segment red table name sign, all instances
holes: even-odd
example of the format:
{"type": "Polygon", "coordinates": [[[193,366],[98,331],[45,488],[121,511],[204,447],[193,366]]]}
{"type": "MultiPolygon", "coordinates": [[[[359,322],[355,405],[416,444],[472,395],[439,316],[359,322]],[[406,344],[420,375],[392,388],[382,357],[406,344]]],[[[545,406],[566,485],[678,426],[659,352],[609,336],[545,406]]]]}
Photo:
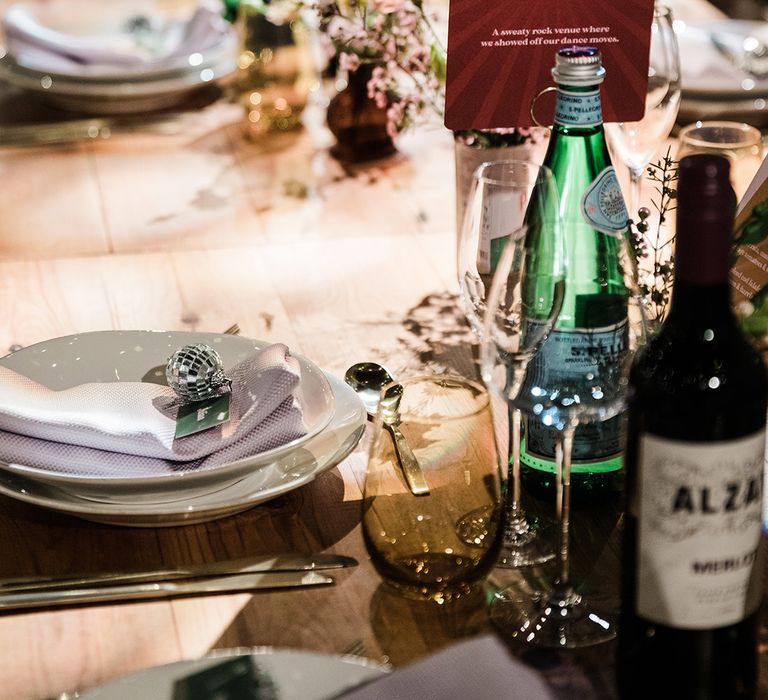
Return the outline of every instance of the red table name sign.
{"type": "MultiPolygon", "coordinates": [[[[556,51],[565,46],[581,45],[595,46],[601,50],[607,73],[602,92],[604,121],[635,121],[643,117],[647,89],[650,37],[654,2],[649,0],[539,0],[534,3],[517,0],[450,0],[445,125],[452,130],[532,127],[531,104],[538,93],[553,83],[551,72],[556,51]]],[[[535,111],[541,122],[551,122],[551,106],[549,112],[543,107],[535,111]]]]}

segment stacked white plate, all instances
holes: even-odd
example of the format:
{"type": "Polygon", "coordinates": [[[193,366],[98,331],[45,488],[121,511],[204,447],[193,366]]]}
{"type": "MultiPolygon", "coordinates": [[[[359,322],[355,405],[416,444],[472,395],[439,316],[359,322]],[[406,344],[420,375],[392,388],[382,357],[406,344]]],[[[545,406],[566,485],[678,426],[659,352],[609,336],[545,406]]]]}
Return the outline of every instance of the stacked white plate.
{"type": "MultiPolygon", "coordinates": [[[[133,65],[95,65],[69,60],[65,52],[61,55],[34,47],[35,28],[39,26],[44,38],[49,29],[61,37],[72,37],[75,42],[122,46],[129,44],[131,35],[137,32],[136,26],[147,25],[143,30],[149,44],[162,42],[166,35],[182,32],[185,20],[165,17],[153,2],[140,2],[133,7],[124,3],[91,3],[85,7],[80,0],[66,1],[58,5],[72,6],[66,13],[58,12],[55,4],[37,1],[24,4],[23,11],[32,21],[31,41],[6,38],[6,48],[0,47],[0,79],[18,87],[35,92],[51,103],[67,110],[93,114],[137,113],[172,106],[196,90],[231,76],[237,68],[238,39],[234,28],[218,16],[205,18],[208,25],[203,44],[196,46],[193,40],[184,45],[185,52],[165,60],[151,60],[133,65]]],[[[9,11],[17,13],[19,8],[14,7],[9,11]]]]}
{"type": "Polygon", "coordinates": [[[676,31],[680,48],[682,79],[682,99],[679,122],[686,123],[702,120],[720,119],[747,122],[759,127],[768,125],[768,71],[764,74],[752,74],[744,67],[750,64],[744,57],[744,51],[760,51],[762,46],[768,46],[768,23],[743,20],[723,20],[709,23],[692,23],[676,22],[676,31]]]}
{"type": "MultiPolygon", "coordinates": [[[[242,459],[206,469],[149,474],[145,471],[124,475],[98,474],[90,467],[74,465],[66,474],[18,463],[0,463],[0,493],[30,503],[98,522],[141,527],[169,526],[201,522],[237,513],[304,485],[348,456],[364,432],[366,412],[357,395],[341,380],[322,371],[307,358],[294,354],[301,367],[301,386],[305,402],[304,418],[308,434],[283,446],[242,459]]],[[[189,343],[206,343],[216,348],[227,370],[267,343],[225,334],[139,331],[106,331],[57,338],[22,349],[1,359],[0,364],[57,391],[90,382],[163,382],[166,360],[175,350],[189,343]]]]}
{"type": "Polygon", "coordinates": [[[382,677],[389,673],[389,668],[370,660],[352,656],[334,656],[304,651],[263,647],[254,649],[214,651],[211,655],[197,660],[183,661],[147,669],[111,682],[101,687],[84,692],[81,697],[85,700],[131,700],[144,697],[154,700],[171,700],[175,697],[174,686],[177,681],[193,674],[199,673],[231,659],[249,657],[258,671],[267,675],[274,689],[267,696],[287,700],[325,700],[338,696],[351,689],[382,677]]]}

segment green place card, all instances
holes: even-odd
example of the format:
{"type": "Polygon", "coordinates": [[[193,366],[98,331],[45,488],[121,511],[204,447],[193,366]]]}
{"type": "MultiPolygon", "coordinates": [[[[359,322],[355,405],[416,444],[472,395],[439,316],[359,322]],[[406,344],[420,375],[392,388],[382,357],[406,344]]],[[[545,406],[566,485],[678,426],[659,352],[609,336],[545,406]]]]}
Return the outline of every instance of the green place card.
{"type": "Polygon", "coordinates": [[[203,671],[191,675],[174,682],[173,700],[241,700],[256,700],[261,697],[268,699],[271,695],[263,696],[259,695],[259,684],[251,657],[241,657],[225,661],[203,671]]]}
{"type": "Polygon", "coordinates": [[[177,414],[175,438],[180,438],[215,427],[229,420],[230,399],[232,394],[228,393],[222,396],[203,401],[193,402],[180,406],[177,414]]]}

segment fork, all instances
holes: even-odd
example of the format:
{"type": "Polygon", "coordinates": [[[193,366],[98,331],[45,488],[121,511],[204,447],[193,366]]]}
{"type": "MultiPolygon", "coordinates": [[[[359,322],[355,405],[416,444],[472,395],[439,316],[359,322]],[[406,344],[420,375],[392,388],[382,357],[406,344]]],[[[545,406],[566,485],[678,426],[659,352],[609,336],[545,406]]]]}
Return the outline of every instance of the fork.
{"type": "Polygon", "coordinates": [[[339,655],[344,656],[350,655],[353,656],[365,656],[365,646],[362,640],[358,639],[353,641],[338,651],[339,655]]]}

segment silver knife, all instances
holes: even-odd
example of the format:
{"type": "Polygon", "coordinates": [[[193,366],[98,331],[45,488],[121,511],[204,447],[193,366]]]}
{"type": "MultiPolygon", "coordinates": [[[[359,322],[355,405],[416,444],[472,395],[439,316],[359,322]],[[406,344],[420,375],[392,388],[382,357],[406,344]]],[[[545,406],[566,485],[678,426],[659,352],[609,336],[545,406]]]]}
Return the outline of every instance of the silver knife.
{"type": "Polygon", "coordinates": [[[318,569],[333,569],[355,566],[358,562],[352,557],[326,553],[317,554],[291,554],[253,557],[243,559],[188,565],[175,569],[144,571],[128,573],[120,572],[111,572],[75,577],[47,577],[19,578],[0,580],[0,595],[20,592],[95,587],[120,584],[161,582],[192,578],[198,578],[255,573],[265,573],[285,571],[308,571],[318,569]]]}
{"type": "Polygon", "coordinates": [[[0,610],[69,605],[115,601],[168,598],[176,596],[218,593],[253,590],[325,585],[332,584],[335,579],[313,571],[298,572],[272,572],[220,577],[191,581],[145,583],[87,588],[51,590],[39,590],[0,595],[0,610]]]}
{"type": "Polygon", "coordinates": [[[82,140],[94,141],[107,139],[117,132],[172,134],[179,133],[183,128],[177,119],[153,120],[149,121],[127,117],[105,119],[99,118],[47,123],[16,125],[0,125],[0,146],[35,146],[74,142],[82,140]]]}

